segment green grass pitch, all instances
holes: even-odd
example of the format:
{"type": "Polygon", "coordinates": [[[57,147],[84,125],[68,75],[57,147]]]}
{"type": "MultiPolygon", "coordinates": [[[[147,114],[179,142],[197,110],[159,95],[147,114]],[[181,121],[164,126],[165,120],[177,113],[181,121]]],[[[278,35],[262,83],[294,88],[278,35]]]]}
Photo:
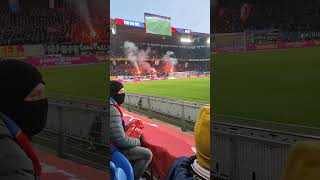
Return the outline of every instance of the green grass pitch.
{"type": "Polygon", "coordinates": [[[294,124],[320,127],[320,113],[319,109],[320,99],[320,48],[310,48],[306,49],[294,49],[279,51],[236,54],[227,54],[213,55],[212,60],[212,74],[211,89],[213,89],[213,94],[212,105],[214,113],[269,121],[294,124]]]}
{"type": "Polygon", "coordinates": [[[80,98],[100,100],[106,100],[108,95],[109,88],[107,84],[107,76],[106,78],[108,68],[106,64],[98,64],[94,65],[85,65],[64,67],[42,68],[40,70],[43,76],[46,83],[46,92],[48,96],[54,96],[58,97],[60,96],[64,96],[72,98],[80,98]]]}
{"type": "MultiPolygon", "coordinates": [[[[97,65],[87,65],[63,67],[47,68],[41,68],[40,70],[44,77],[46,84],[46,92],[48,96],[91,99],[98,100],[106,100],[109,93],[109,89],[107,81],[109,77],[107,77],[107,70],[108,68],[106,64],[99,64],[97,65]]],[[[172,80],[154,81],[134,83],[126,83],[125,86],[127,92],[159,96],[194,101],[199,101],[208,103],[210,100],[209,88],[210,90],[210,78],[194,78],[190,79],[178,79],[172,80]]]]}
{"type": "MultiPolygon", "coordinates": [[[[320,48],[309,48],[307,49],[294,49],[279,51],[236,54],[227,54],[213,55],[212,60],[212,78],[200,78],[157,81],[153,81],[137,83],[129,83],[125,84],[127,92],[159,96],[194,101],[202,101],[208,103],[210,98],[210,80],[213,94],[211,105],[214,113],[246,118],[250,118],[267,121],[320,127],[319,113],[320,95],[320,48]]],[[[49,96],[72,96],[85,98],[105,100],[108,95],[107,74],[106,70],[108,69],[106,64],[98,65],[90,65],[41,69],[46,83],[47,92],[49,96]]]]}
{"type": "Polygon", "coordinates": [[[131,93],[135,93],[151,95],[171,98],[192,101],[196,101],[200,102],[209,103],[210,101],[210,77],[205,77],[203,78],[177,79],[168,80],[150,81],[141,82],[135,83],[125,83],[125,88],[127,92],[131,93]]]}

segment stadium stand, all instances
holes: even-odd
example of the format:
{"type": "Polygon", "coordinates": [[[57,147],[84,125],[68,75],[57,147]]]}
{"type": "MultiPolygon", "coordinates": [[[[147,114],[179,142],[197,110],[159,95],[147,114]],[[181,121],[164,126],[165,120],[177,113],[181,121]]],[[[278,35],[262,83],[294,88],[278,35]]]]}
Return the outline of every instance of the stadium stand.
{"type": "MultiPolygon", "coordinates": [[[[178,62],[174,67],[174,71],[180,72],[187,71],[202,71],[200,72],[210,71],[209,65],[210,49],[210,45],[208,42],[209,35],[203,34],[197,34],[172,32],[172,36],[164,36],[152,34],[148,34],[144,28],[134,27],[116,24],[115,22],[120,21],[117,19],[111,19],[111,23],[113,28],[113,32],[110,37],[111,39],[111,49],[110,53],[112,60],[110,66],[112,76],[117,76],[121,75],[124,76],[137,75],[136,70],[133,65],[128,59],[125,50],[124,43],[127,41],[133,42],[138,49],[141,50],[148,51],[148,60],[146,61],[151,67],[155,69],[158,76],[167,76],[170,72],[170,68],[167,68],[167,64],[160,59],[168,52],[173,52],[173,58],[176,58],[178,62]],[[181,42],[181,38],[188,38],[192,39],[192,42],[186,43],[181,42]]],[[[143,72],[139,75],[144,75],[153,74],[153,72],[143,72]]]]}
{"type": "MultiPolygon", "coordinates": [[[[183,62],[177,62],[179,63],[175,66],[175,70],[176,72],[193,71],[197,71],[201,72],[210,71],[209,61],[197,62],[198,61],[193,62],[181,61],[183,62]]],[[[111,62],[110,69],[112,73],[113,76],[120,76],[118,75],[128,76],[136,74],[136,70],[130,62],[123,61],[120,61],[116,62],[111,62]]],[[[165,63],[160,62],[159,65],[150,65],[157,71],[157,75],[160,76],[167,76],[169,72],[167,71],[165,63]]],[[[150,64],[154,64],[154,62],[149,62],[150,64]]],[[[146,75],[148,74],[146,71],[146,75]]]]}
{"type": "Polygon", "coordinates": [[[21,2],[21,10],[17,13],[10,10],[7,1],[1,1],[0,15],[0,26],[2,27],[0,31],[0,45],[18,45],[29,44],[74,43],[78,44],[80,43],[101,42],[99,43],[105,42],[106,37],[108,36],[108,32],[103,30],[107,28],[104,17],[91,17],[91,21],[94,26],[94,28],[96,35],[92,35],[86,23],[75,10],[74,7],[64,1],[56,1],[56,8],[50,8],[45,2],[41,3],[37,3],[37,7],[32,7],[32,3],[21,2]]]}
{"type": "Polygon", "coordinates": [[[226,0],[219,0],[217,5],[215,8],[216,11],[212,18],[214,26],[212,30],[216,33],[231,33],[256,30],[274,29],[278,29],[283,33],[280,40],[287,41],[292,41],[314,39],[320,39],[320,26],[319,22],[320,14],[320,5],[319,1],[309,1],[303,2],[295,0],[293,1],[286,0],[280,1],[258,1],[252,0],[242,1],[238,0],[234,1],[226,0]]]}

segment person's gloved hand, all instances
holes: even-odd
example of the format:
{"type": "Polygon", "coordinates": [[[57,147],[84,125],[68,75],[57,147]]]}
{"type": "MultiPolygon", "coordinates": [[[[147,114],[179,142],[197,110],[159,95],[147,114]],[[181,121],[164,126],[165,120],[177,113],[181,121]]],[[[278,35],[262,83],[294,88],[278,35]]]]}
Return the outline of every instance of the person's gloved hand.
{"type": "Polygon", "coordinates": [[[142,145],[143,141],[143,137],[142,133],[139,137],[140,142],[142,145]]]}

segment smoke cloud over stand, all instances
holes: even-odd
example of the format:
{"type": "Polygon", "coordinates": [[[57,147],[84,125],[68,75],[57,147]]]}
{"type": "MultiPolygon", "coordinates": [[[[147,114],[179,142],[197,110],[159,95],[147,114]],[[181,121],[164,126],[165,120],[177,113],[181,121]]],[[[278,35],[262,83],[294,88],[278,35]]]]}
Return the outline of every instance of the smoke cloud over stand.
{"type": "Polygon", "coordinates": [[[87,0],[67,0],[67,2],[68,2],[74,6],[76,8],[77,12],[85,23],[90,31],[90,35],[93,37],[97,36],[96,35],[96,33],[94,29],[92,24],[89,10],[87,2],[87,0]]]}
{"type": "MultiPolygon", "coordinates": [[[[133,65],[137,70],[139,73],[141,69],[142,70],[145,72],[150,73],[155,73],[155,69],[149,64],[150,60],[155,58],[150,57],[151,49],[149,48],[145,50],[143,49],[139,49],[133,42],[125,41],[124,46],[124,50],[127,58],[133,65]]],[[[163,61],[171,66],[171,69],[176,65],[178,61],[177,59],[172,57],[174,54],[174,52],[170,51],[169,51],[159,60],[163,61]]]]}

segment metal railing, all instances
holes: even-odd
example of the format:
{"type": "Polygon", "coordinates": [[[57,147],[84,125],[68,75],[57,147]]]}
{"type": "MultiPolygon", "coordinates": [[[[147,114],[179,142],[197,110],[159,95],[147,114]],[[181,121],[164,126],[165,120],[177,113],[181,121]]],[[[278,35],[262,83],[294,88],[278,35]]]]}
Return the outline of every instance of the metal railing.
{"type": "Polygon", "coordinates": [[[288,154],[288,150],[293,143],[309,141],[320,141],[320,137],[289,133],[264,129],[218,122],[211,122],[211,143],[213,159],[212,170],[213,175],[216,179],[237,180],[280,180],[288,154]]]}
{"type": "MultiPolygon", "coordinates": [[[[300,134],[288,133],[280,131],[270,130],[242,125],[236,125],[231,123],[215,122],[211,122],[211,147],[213,156],[212,175],[219,180],[276,180],[280,179],[288,153],[288,150],[291,144],[303,141],[320,141],[320,137],[316,136],[308,136],[300,134]]],[[[109,158],[108,147],[109,138],[108,134],[109,120],[108,116],[109,110],[108,103],[93,103],[64,100],[50,99],[49,104],[49,111],[47,125],[44,131],[35,137],[34,141],[42,145],[47,146],[55,150],[58,156],[78,161],[94,167],[105,169],[108,165],[109,158]]],[[[157,105],[162,106],[162,103],[169,103],[174,105],[166,105],[172,109],[176,106],[180,106],[181,113],[176,118],[183,122],[195,123],[182,116],[183,112],[182,104],[178,102],[173,102],[155,97],[136,96],[134,101],[131,95],[131,103],[136,107],[158,113],[162,111],[153,106],[157,105]]],[[[194,105],[190,105],[196,109],[200,106],[194,105]]],[[[173,116],[170,113],[166,115],[173,116]]]]}
{"type": "Polygon", "coordinates": [[[108,115],[109,109],[105,103],[95,103],[79,102],[67,100],[49,99],[49,110],[46,128],[38,135],[34,138],[34,142],[47,147],[56,151],[57,155],[63,158],[67,158],[98,168],[105,168],[108,164],[108,151],[107,144],[109,141],[108,133],[109,121],[108,115]]]}
{"type": "Polygon", "coordinates": [[[149,115],[153,117],[158,117],[165,121],[180,127],[183,131],[188,130],[193,130],[193,127],[198,115],[200,108],[205,105],[205,103],[197,102],[193,102],[181,100],[167,98],[154,96],[149,96],[137,94],[128,93],[126,96],[126,100],[124,105],[129,109],[127,110],[132,110],[144,113],[149,115]]]}

